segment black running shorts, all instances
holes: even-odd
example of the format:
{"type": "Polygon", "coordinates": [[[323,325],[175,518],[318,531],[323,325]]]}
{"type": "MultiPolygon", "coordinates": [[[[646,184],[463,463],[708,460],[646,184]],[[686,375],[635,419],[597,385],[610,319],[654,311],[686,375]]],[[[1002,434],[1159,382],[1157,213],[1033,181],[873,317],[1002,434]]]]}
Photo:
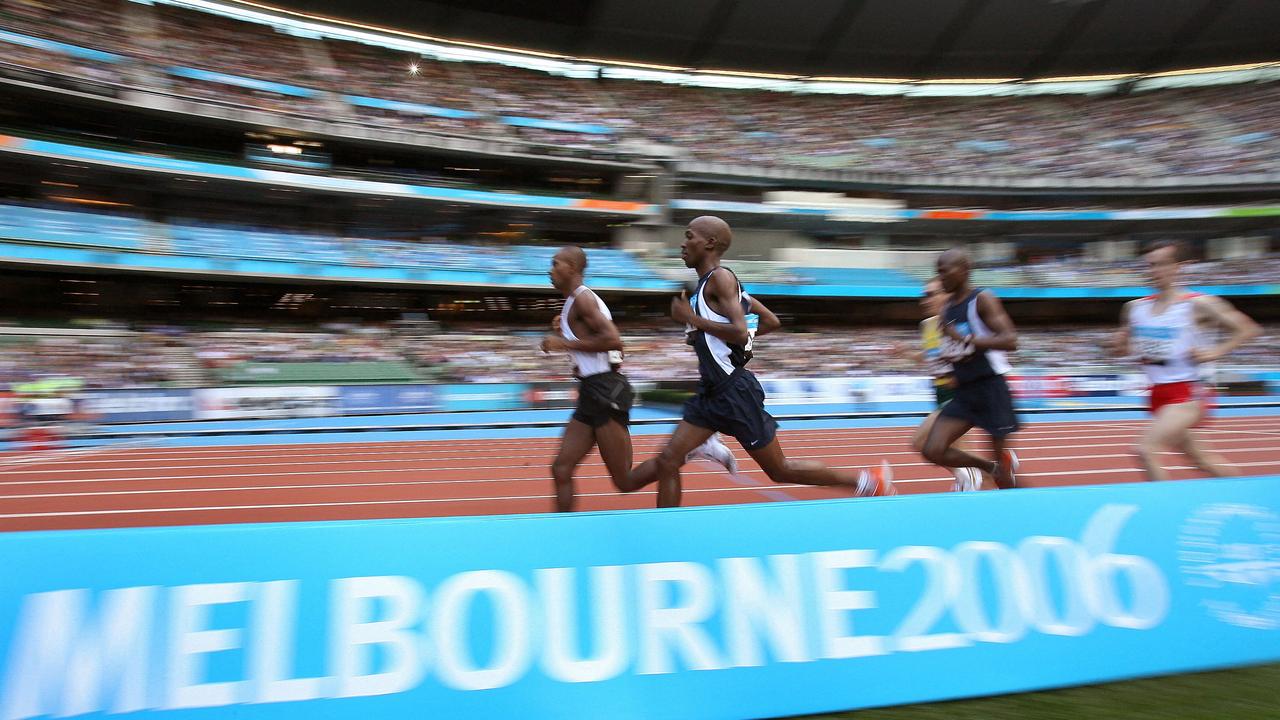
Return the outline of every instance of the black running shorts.
{"type": "Polygon", "coordinates": [[[625,427],[629,426],[630,411],[634,400],[633,389],[625,376],[617,372],[611,371],[585,377],[579,379],[578,402],[572,418],[593,428],[600,428],[612,419],[625,427]]]}
{"type": "Polygon", "coordinates": [[[1012,397],[1007,383],[1002,375],[993,375],[956,385],[953,399],[941,407],[940,415],[965,421],[988,432],[992,437],[1003,438],[1019,430],[1019,423],[1014,409],[1012,397]]]}

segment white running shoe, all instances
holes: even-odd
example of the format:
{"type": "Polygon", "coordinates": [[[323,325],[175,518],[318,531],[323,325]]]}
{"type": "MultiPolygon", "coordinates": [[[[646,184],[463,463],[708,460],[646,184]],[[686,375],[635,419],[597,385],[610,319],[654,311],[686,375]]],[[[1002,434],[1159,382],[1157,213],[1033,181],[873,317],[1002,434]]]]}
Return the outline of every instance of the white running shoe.
{"type": "Polygon", "coordinates": [[[720,465],[732,476],[736,476],[738,472],[738,466],[735,457],[732,452],[720,439],[719,434],[715,433],[704,443],[688,453],[685,459],[686,463],[698,460],[705,460],[720,465]]]}
{"type": "Polygon", "coordinates": [[[962,467],[953,469],[955,480],[953,487],[953,491],[958,492],[974,492],[981,490],[982,477],[981,473],[978,469],[969,467],[962,467]]]}

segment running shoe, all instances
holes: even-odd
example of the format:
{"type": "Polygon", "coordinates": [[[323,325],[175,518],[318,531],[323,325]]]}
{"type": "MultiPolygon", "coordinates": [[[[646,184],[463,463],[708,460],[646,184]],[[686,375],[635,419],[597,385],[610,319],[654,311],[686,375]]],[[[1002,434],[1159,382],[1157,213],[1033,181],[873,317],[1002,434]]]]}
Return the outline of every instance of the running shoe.
{"type": "Polygon", "coordinates": [[[1019,467],[1019,461],[1015,452],[1011,450],[1004,450],[997,465],[996,472],[997,477],[1002,475],[1007,476],[1011,487],[1017,487],[1016,473],[1019,467]]]}
{"type": "Polygon", "coordinates": [[[859,496],[889,496],[899,494],[892,480],[892,472],[891,467],[887,461],[882,460],[879,466],[861,470],[859,474],[859,496]]]}
{"type": "Polygon", "coordinates": [[[981,473],[978,469],[970,467],[962,467],[953,469],[955,480],[953,484],[953,491],[958,492],[974,492],[980,490],[982,481],[982,477],[981,473]]]}
{"type": "Polygon", "coordinates": [[[720,440],[720,436],[716,432],[707,441],[688,453],[685,459],[686,463],[698,460],[705,460],[721,466],[732,476],[736,476],[738,472],[738,466],[735,457],[730,449],[720,440]]]}

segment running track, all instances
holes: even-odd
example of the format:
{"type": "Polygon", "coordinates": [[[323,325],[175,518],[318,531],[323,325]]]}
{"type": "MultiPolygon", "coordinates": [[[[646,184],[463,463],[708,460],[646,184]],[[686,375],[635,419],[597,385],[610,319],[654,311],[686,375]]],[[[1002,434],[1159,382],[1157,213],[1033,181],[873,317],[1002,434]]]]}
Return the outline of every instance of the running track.
{"type": "MultiPolygon", "coordinates": [[[[548,469],[557,439],[512,437],[498,440],[456,440],[118,449],[110,447],[51,456],[10,453],[0,455],[0,531],[505,514],[549,511],[553,503],[548,469]]],[[[1129,451],[1142,425],[1135,420],[1030,423],[1015,438],[1021,461],[1020,484],[1030,487],[1140,481],[1129,451]]],[[[907,445],[911,427],[782,430],[779,437],[790,457],[820,459],[835,467],[854,469],[888,460],[903,494],[947,491],[951,483],[938,468],[925,464],[907,445]]],[[[842,493],[825,489],[773,485],[730,438],[745,475],[738,483],[712,465],[696,463],[684,469],[684,505],[701,505],[842,497],[842,493]]],[[[1280,416],[1218,418],[1200,436],[1248,475],[1280,474],[1280,416]]],[[[619,496],[594,452],[578,471],[579,510],[609,510],[653,507],[654,491],[619,496]]],[[[639,434],[634,439],[636,462],[651,456],[665,437],[639,434]]],[[[1198,477],[1198,470],[1175,464],[1174,478],[1198,477]]],[[[1165,464],[1184,462],[1170,455],[1165,464]]]]}

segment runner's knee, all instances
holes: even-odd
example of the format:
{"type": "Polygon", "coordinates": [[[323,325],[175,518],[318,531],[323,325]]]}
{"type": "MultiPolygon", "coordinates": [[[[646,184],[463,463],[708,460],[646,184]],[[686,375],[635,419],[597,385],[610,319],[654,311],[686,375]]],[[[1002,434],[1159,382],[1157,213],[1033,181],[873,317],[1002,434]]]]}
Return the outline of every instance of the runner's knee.
{"type": "Polygon", "coordinates": [[[1144,439],[1132,447],[1131,452],[1144,461],[1153,461],[1161,449],[1160,444],[1152,440],[1144,439]]]}
{"type": "Polygon", "coordinates": [[[564,484],[572,481],[572,476],[575,466],[567,462],[556,460],[551,464],[551,473],[554,480],[557,484],[564,484]]]}
{"type": "Polygon", "coordinates": [[[911,439],[911,446],[913,450],[919,453],[923,453],[926,439],[928,434],[926,426],[922,425],[916,429],[911,439]]]}
{"type": "Polygon", "coordinates": [[[926,460],[935,464],[939,464],[945,456],[948,446],[944,438],[931,435],[923,441],[923,446],[920,451],[926,460]]]}
{"type": "Polygon", "coordinates": [[[667,445],[654,459],[659,475],[663,477],[677,473],[684,462],[684,456],[677,457],[676,451],[671,447],[667,445]]]}

